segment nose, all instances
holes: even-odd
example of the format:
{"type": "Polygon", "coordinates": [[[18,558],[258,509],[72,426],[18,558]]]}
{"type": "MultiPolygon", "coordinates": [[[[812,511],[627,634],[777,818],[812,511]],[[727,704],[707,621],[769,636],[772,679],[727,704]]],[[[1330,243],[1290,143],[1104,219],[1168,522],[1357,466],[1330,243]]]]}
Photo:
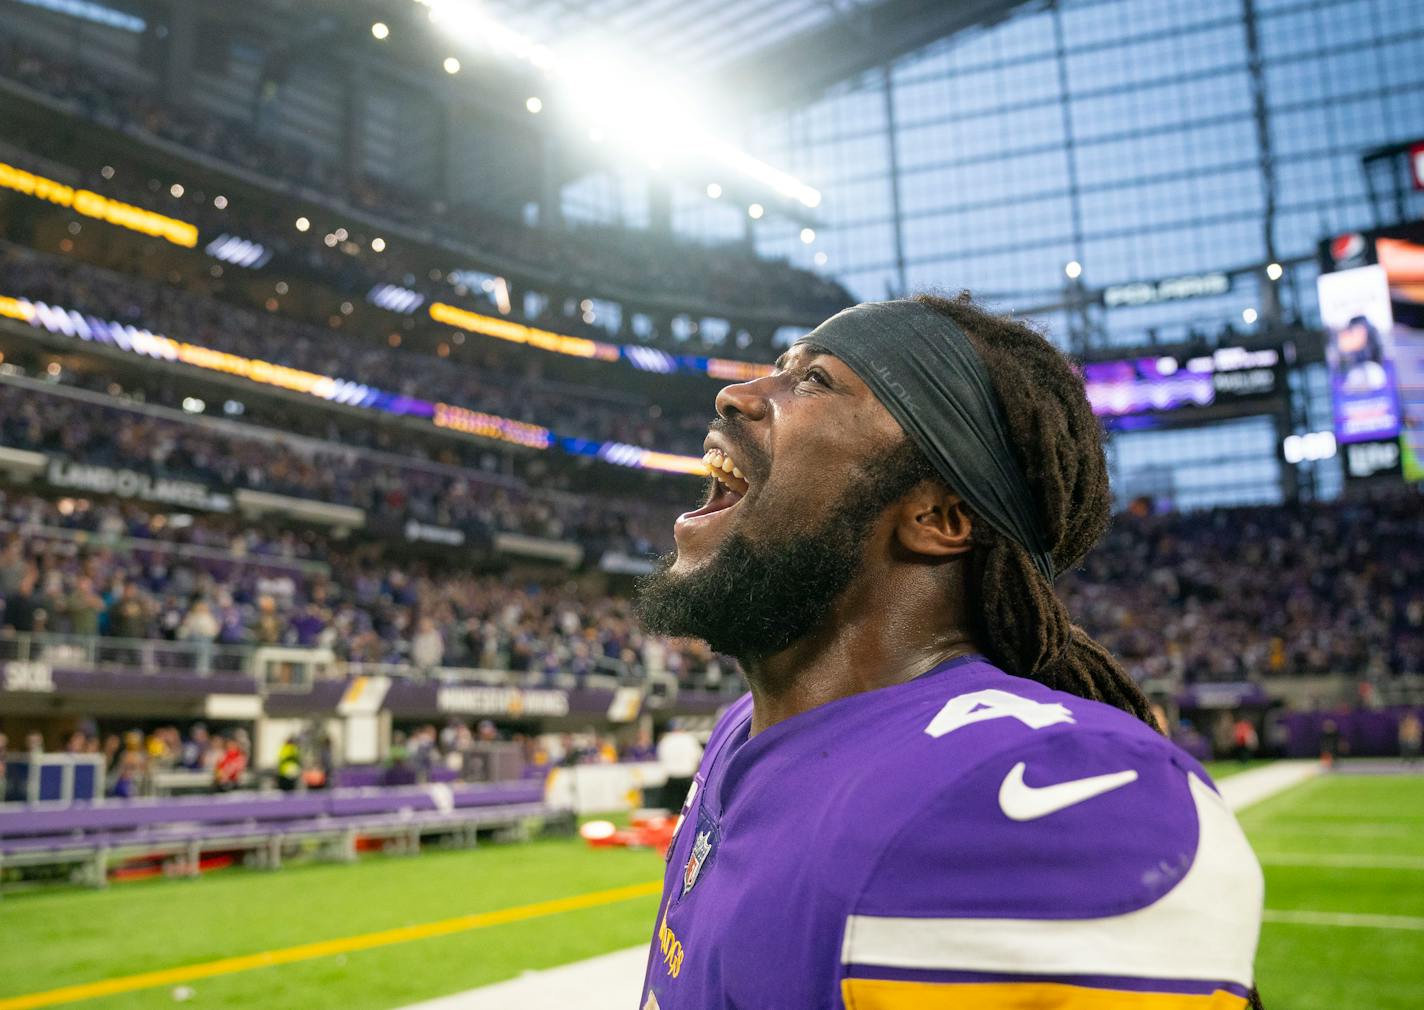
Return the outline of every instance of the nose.
{"type": "Polygon", "coordinates": [[[734,413],[740,414],[749,420],[759,420],[765,417],[767,410],[767,398],[762,389],[762,378],[746,382],[737,383],[724,387],[716,397],[715,408],[719,417],[726,419],[734,413]]]}

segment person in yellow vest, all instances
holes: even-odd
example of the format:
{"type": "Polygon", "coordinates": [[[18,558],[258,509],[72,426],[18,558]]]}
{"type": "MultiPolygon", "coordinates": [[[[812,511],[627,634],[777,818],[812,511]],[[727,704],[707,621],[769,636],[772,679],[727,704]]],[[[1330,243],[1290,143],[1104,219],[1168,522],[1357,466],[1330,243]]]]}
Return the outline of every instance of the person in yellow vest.
{"type": "Polygon", "coordinates": [[[301,780],[302,770],[302,760],[300,748],[296,736],[288,737],[279,752],[277,763],[277,784],[282,791],[296,791],[301,780]]]}

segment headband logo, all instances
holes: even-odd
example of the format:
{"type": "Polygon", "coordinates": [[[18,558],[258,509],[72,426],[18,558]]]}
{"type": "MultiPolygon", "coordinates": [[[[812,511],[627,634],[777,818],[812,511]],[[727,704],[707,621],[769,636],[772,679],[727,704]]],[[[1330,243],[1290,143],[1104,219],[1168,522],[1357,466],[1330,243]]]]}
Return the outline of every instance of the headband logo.
{"type": "Polygon", "coordinates": [[[894,393],[907,411],[914,412],[917,408],[907,388],[899,381],[893,377],[889,366],[876,361],[869,361],[870,368],[885,382],[887,389],[894,393]]]}

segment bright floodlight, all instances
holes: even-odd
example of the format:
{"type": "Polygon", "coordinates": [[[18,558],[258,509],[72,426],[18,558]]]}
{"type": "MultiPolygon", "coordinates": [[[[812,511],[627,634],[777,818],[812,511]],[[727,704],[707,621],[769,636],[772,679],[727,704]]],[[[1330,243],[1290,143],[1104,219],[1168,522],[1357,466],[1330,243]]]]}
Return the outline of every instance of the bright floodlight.
{"type": "Polygon", "coordinates": [[[446,58],[443,63],[443,67],[447,73],[452,75],[456,74],[460,71],[461,67],[460,61],[456,58],[452,56],[446,58]]]}
{"type": "Polygon", "coordinates": [[[717,199],[721,197],[722,193],[722,188],[719,184],[714,182],[715,183],[709,183],[706,189],[707,196],[712,199],[717,199]]]}
{"type": "Polygon", "coordinates": [[[1082,273],[1082,266],[1077,260],[1072,260],[1067,263],[1064,268],[1065,275],[1070,279],[1076,279],[1080,277],[1082,273]]]}
{"type": "Polygon", "coordinates": [[[1248,308],[1242,311],[1242,319],[1247,325],[1254,324],[1257,320],[1258,316],[1257,311],[1253,308],[1248,308]]]}
{"type": "Polygon", "coordinates": [[[215,196],[213,201],[215,208],[221,210],[226,209],[228,205],[228,201],[225,195],[218,194],[220,195],[215,196]]]}
{"type": "Polygon", "coordinates": [[[429,21],[467,45],[530,64],[563,87],[569,104],[580,109],[591,124],[600,127],[643,160],[656,150],[704,157],[753,179],[783,196],[812,209],[820,205],[822,193],[792,176],[699,129],[696,124],[705,119],[690,96],[682,95],[666,81],[622,74],[618,68],[631,63],[614,52],[589,53],[574,49],[558,52],[494,20],[479,4],[468,0],[414,0],[428,11],[429,21]]]}
{"type": "Polygon", "coordinates": [[[800,236],[801,241],[805,244],[811,244],[815,241],[816,235],[814,229],[808,227],[801,229],[800,236]]]}
{"type": "Polygon", "coordinates": [[[526,109],[532,114],[536,114],[540,113],[543,107],[542,100],[536,96],[531,96],[525,101],[526,109]]]}
{"type": "Polygon", "coordinates": [[[1283,275],[1283,268],[1280,263],[1272,262],[1266,268],[1266,273],[1269,279],[1273,281],[1279,280],[1283,275]]]}
{"type": "Polygon", "coordinates": [[[378,253],[384,251],[386,247],[386,241],[381,237],[378,236],[371,239],[370,246],[372,250],[378,253]]]}
{"type": "Polygon", "coordinates": [[[825,266],[828,260],[827,254],[823,251],[815,253],[814,261],[817,266],[825,266]]]}
{"type": "Polygon", "coordinates": [[[181,198],[185,191],[184,187],[178,183],[174,183],[170,188],[170,194],[175,198],[181,198]]]}
{"type": "Polygon", "coordinates": [[[303,216],[296,219],[295,224],[296,229],[300,232],[305,232],[309,230],[310,226],[309,219],[303,216]]]}
{"type": "Polygon", "coordinates": [[[390,32],[389,27],[383,22],[378,22],[372,23],[371,30],[371,34],[378,40],[384,40],[389,36],[390,32]]]}
{"type": "Polygon", "coordinates": [[[748,208],[748,215],[754,220],[762,218],[764,214],[764,207],[758,203],[753,203],[748,208]]]}

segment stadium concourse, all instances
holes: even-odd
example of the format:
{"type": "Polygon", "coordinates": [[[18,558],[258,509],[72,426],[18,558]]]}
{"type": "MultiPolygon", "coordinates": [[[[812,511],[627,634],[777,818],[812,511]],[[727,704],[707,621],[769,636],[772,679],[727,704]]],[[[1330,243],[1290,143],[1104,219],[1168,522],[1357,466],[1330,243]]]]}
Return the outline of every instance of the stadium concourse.
{"type": "MultiPolygon", "coordinates": [[[[479,1010],[510,1007],[659,1008],[643,967],[683,962],[659,877],[694,886],[716,832],[691,815],[700,853],[665,862],[720,718],[749,689],[742,665],[703,640],[647,630],[634,603],[685,512],[745,488],[728,450],[703,455],[721,389],[771,376],[779,354],[853,304],[970,288],[979,304],[1040,328],[1069,356],[1106,438],[1113,518],[1105,538],[1040,593],[1120,662],[1137,711],[1210,772],[1265,870],[1266,896],[1254,977],[1270,1010],[1414,1006],[1424,982],[1424,764],[1424,6],[1407,0],[988,0],[976,1],[359,0],[0,0],[0,922],[0,1009],[275,1006],[320,1010],[479,1010]]],[[[832,847],[833,824],[794,841],[808,866],[832,847]]],[[[1203,1005],[1192,986],[1161,998],[1203,1005]]],[[[1247,1000],[1244,975],[1219,1005],[1247,1000]]],[[[1049,381],[1018,393],[1053,400],[1049,381]]]]}

